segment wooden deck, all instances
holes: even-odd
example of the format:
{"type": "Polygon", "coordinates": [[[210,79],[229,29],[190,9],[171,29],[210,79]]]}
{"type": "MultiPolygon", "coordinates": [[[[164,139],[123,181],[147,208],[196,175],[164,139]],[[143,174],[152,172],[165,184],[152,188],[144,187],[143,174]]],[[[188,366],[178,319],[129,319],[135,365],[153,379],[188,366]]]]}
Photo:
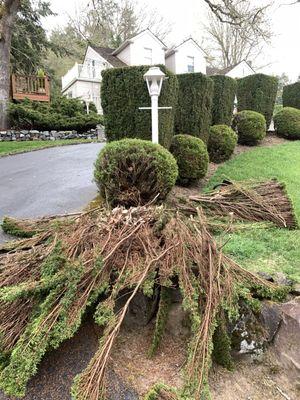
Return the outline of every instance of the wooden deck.
{"type": "Polygon", "coordinates": [[[12,74],[12,98],[15,100],[22,100],[26,98],[33,101],[50,102],[50,80],[48,76],[43,77],[33,76],[20,75],[12,74]]]}

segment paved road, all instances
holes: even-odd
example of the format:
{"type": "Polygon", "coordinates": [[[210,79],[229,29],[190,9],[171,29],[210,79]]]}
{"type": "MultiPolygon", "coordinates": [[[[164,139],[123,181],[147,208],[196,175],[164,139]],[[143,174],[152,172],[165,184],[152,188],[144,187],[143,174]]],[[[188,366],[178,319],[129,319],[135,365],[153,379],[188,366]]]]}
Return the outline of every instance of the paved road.
{"type": "MultiPolygon", "coordinates": [[[[96,196],[97,188],[92,181],[93,169],[93,164],[99,151],[105,144],[93,143],[91,144],[73,145],[47,149],[0,158],[0,220],[6,215],[18,217],[34,217],[75,211],[80,209],[96,196]]],[[[0,243],[6,237],[0,231],[0,243]]]]}

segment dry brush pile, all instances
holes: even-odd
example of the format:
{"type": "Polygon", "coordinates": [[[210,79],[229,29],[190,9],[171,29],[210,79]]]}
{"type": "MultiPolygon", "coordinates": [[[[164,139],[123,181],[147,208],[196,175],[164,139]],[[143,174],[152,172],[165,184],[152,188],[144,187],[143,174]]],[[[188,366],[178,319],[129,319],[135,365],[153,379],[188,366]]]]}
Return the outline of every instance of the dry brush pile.
{"type": "MultiPolygon", "coordinates": [[[[72,398],[78,400],[97,400],[106,398],[106,374],[111,352],[131,302],[139,290],[151,297],[157,287],[163,289],[179,286],[183,299],[183,307],[189,312],[191,323],[191,337],[185,368],[185,385],[180,393],[164,388],[158,391],[157,398],[166,399],[209,399],[208,374],[211,362],[212,340],[215,329],[222,325],[221,320],[237,317],[239,298],[246,299],[250,304],[263,297],[279,296],[285,291],[245,270],[222,252],[222,247],[216,243],[207,225],[206,209],[198,198],[186,205],[179,207],[149,205],[127,209],[120,207],[110,210],[100,208],[76,215],[31,221],[6,219],[6,225],[27,238],[4,245],[0,248],[0,329],[1,363],[0,386],[8,395],[24,396],[29,379],[37,372],[38,365],[48,349],[57,348],[63,341],[73,336],[78,329],[87,308],[93,308],[95,322],[103,328],[103,334],[99,342],[99,348],[85,370],[76,377],[72,389],[72,398]],[[125,304],[116,311],[116,302],[126,292],[128,296],[125,304]]],[[[283,222],[284,216],[280,214],[280,206],[275,212],[275,205],[263,207],[264,220],[283,222]]],[[[155,345],[150,351],[155,351],[160,336],[155,332],[155,345]]],[[[257,203],[253,200],[250,209],[257,203]]]]}

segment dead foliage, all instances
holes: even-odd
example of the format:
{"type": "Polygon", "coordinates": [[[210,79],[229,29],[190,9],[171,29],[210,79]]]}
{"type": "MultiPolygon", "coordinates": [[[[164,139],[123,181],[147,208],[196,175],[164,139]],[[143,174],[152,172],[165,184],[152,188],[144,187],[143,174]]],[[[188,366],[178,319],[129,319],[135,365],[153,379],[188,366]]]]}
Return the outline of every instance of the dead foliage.
{"type": "MultiPolygon", "coordinates": [[[[72,392],[73,398],[77,400],[97,400],[106,398],[106,372],[111,352],[130,303],[139,290],[151,296],[157,284],[167,288],[178,282],[183,296],[183,307],[191,313],[192,333],[186,365],[186,386],[192,393],[193,398],[199,399],[207,389],[207,379],[210,366],[212,337],[219,309],[236,309],[239,296],[239,288],[243,287],[243,296],[257,296],[270,296],[277,289],[275,285],[245,270],[224,254],[212,236],[204,213],[238,210],[238,216],[249,216],[252,209],[255,220],[259,218],[259,206],[261,211],[261,219],[287,226],[287,222],[269,202],[265,205],[234,185],[223,188],[211,196],[211,202],[206,196],[194,198],[188,206],[172,209],[161,206],[146,206],[127,209],[118,207],[112,210],[97,209],[77,215],[62,218],[44,220],[39,230],[39,220],[21,223],[23,229],[27,227],[36,232],[32,237],[11,243],[0,247],[0,332],[1,350],[9,359],[0,376],[0,387],[9,395],[24,395],[28,381],[36,372],[37,366],[48,349],[58,347],[62,341],[74,335],[88,306],[95,306],[95,322],[104,327],[98,350],[85,370],[76,377],[72,392]],[[122,308],[116,311],[116,302],[125,289],[131,293],[122,308]],[[242,201],[241,207],[231,196],[233,192],[242,201]]],[[[162,392],[161,399],[175,399],[174,394],[162,392]]],[[[260,187],[259,198],[267,191],[266,186],[260,187]]],[[[273,185],[274,191],[278,190],[278,186],[273,185]]]]}

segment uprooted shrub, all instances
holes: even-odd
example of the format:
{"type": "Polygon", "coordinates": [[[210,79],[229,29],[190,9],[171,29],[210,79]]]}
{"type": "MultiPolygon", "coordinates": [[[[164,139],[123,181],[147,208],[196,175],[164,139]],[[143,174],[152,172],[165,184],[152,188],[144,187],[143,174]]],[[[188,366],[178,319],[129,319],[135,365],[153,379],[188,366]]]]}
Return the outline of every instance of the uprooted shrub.
{"type": "Polygon", "coordinates": [[[188,135],[175,135],[173,138],[170,149],[170,151],[176,159],[178,166],[178,176],[177,183],[184,186],[189,185],[204,177],[207,172],[209,159],[207,149],[204,143],[201,139],[188,135]]]}
{"type": "Polygon", "coordinates": [[[151,142],[138,139],[125,139],[109,143],[105,147],[100,153],[96,161],[94,173],[95,180],[100,190],[101,195],[113,206],[119,204],[126,206],[133,206],[147,204],[155,199],[160,200],[165,199],[167,195],[175,184],[178,173],[178,169],[176,161],[169,151],[157,144],[151,142]]]}
{"type": "Polygon", "coordinates": [[[244,110],[237,113],[234,118],[233,123],[233,127],[236,131],[238,135],[238,141],[240,144],[251,145],[255,145],[259,143],[266,135],[266,123],[265,119],[263,115],[257,112],[248,110],[244,110]]]}
{"type": "MultiPolygon", "coordinates": [[[[250,304],[260,298],[282,297],[286,291],[242,268],[238,264],[222,253],[222,248],[211,235],[204,212],[196,201],[187,208],[153,206],[125,209],[120,207],[113,210],[97,209],[76,215],[22,222],[19,230],[30,230],[36,233],[30,238],[2,245],[0,255],[0,305],[1,361],[0,388],[12,396],[25,396],[27,382],[37,371],[38,365],[46,353],[74,335],[79,328],[87,310],[93,311],[95,323],[104,328],[98,349],[83,372],[75,378],[72,393],[73,400],[92,400],[107,399],[106,391],[108,360],[131,302],[140,290],[149,297],[154,296],[156,289],[167,290],[175,285],[180,289],[183,299],[183,306],[190,316],[192,334],[190,340],[183,388],[177,391],[164,386],[156,386],[152,394],[160,393],[167,399],[209,399],[208,374],[210,368],[213,337],[216,326],[222,329],[222,317],[234,320],[238,315],[240,298],[246,299],[250,304]],[[125,291],[128,296],[121,307],[116,307],[117,302],[125,291]]],[[[281,216],[268,195],[261,209],[256,201],[257,193],[250,191],[248,201],[249,208],[242,207],[245,216],[250,217],[253,204],[265,217],[282,223],[281,216]]],[[[218,360],[229,367],[227,361],[229,341],[223,354],[223,345],[216,348],[218,360]]],[[[152,350],[157,349],[161,334],[161,323],[157,323],[152,350]]],[[[165,317],[159,311],[157,316],[162,322],[165,317]]],[[[160,302],[166,303],[166,296],[161,296],[160,302]]],[[[166,309],[162,303],[158,310],[166,309]]]]}
{"type": "Polygon", "coordinates": [[[291,140],[300,139],[300,110],[295,108],[289,107],[285,107],[277,113],[274,117],[274,121],[275,131],[277,135],[291,140]]]}
{"type": "Polygon", "coordinates": [[[208,150],[210,162],[211,161],[215,163],[219,163],[228,160],[232,154],[234,150],[237,143],[237,135],[231,128],[226,125],[215,125],[210,128],[208,143],[208,150]]]}

